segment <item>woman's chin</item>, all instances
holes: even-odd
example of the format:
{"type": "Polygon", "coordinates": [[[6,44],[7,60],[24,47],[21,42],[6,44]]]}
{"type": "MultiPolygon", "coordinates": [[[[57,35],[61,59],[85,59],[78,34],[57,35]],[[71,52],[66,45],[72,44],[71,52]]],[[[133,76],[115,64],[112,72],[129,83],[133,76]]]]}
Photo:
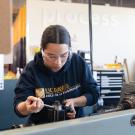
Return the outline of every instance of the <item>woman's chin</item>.
{"type": "Polygon", "coordinates": [[[56,68],[51,70],[54,72],[58,72],[61,68],[56,68]]]}

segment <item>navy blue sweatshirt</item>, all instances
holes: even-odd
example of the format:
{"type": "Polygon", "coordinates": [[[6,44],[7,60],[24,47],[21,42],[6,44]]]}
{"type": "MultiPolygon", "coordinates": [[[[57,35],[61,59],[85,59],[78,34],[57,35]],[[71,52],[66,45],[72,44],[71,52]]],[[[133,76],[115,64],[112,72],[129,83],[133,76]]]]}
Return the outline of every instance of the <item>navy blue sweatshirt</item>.
{"type": "MultiPolygon", "coordinates": [[[[61,104],[65,99],[75,98],[81,96],[85,96],[87,100],[86,106],[90,106],[95,104],[97,102],[98,98],[98,91],[97,84],[93,78],[89,68],[85,61],[81,57],[76,54],[73,53],[72,58],[68,59],[64,66],[57,72],[53,72],[44,65],[43,59],[41,54],[40,52],[35,55],[34,60],[28,63],[23,72],[19,80],[15,89],[14,107],[17,114],[18,115],[23,117],[16,109],[16,105],[21,102],[26,100],[28,96],[33,96],[40,97],[46,105],[47,104],[52,105],[56,100],[60,101],[61,104]]],[[[36,124],[45,123],[49,122],[49,114],[48,109],[44,108],[38,113],[34,113],[30,115],[29,120],[29,121],[36,124]]],[[[83,116],[83,111],[82,107],[75,107],[76,111],[76,118],[78,118],[83,116]]]]}

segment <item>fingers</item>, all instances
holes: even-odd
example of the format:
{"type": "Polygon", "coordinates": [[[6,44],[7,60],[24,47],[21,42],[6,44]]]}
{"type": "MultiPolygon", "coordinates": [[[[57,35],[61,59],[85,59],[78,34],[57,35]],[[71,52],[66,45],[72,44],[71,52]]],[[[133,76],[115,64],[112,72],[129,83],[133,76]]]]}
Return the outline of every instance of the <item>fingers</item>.
{"type": "Polygon", "coordinates": [[[63,102],[65,102],[65,106],[74,106],[74,104],[73,99],[68,99],[63,102]]]}
{"type": "Polygon", "coordinates": [[[68,118],[73,119],[75,118],[76,114],[76,112],[70,112],[66,114],[68,118]]]}
{"type": "Polygon", "coordinates": [[[65,101],[65,106],[70,106],[72,110],[72,112],[67,113],[67,117],[71,119],[75,118],[76,114],[75,108],[74,107],[74,103],[73,99],[68,99],[66,100],[65,101]]]}
{"type": "Polygon", "coordinates": [[[39,108],[43,108],[44,106],[44,101],[43,103],[42,99],[38,98],[36,104],[37,107],[39,108]]]}
{"type": "Polygon", "coordinates": [[[28,112],[32,113],[36,113],[41,111],[44,106],[44,105],[43,101],[39,98],[33,96],[29,96],[26,101],[26,107],[28,112]]]}

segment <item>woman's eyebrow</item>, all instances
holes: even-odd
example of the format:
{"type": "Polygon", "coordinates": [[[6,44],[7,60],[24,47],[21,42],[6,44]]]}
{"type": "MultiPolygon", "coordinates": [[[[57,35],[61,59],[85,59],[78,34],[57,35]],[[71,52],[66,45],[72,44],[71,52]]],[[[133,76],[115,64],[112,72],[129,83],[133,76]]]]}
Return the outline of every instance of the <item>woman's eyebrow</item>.
{"type": "Polygon", "coordinates": [[[68,51],[67,51],[62,54],[54,54],[50,52],[47,52],[47,54],[52,55],[64,55],[68,53],[68,51]]]}

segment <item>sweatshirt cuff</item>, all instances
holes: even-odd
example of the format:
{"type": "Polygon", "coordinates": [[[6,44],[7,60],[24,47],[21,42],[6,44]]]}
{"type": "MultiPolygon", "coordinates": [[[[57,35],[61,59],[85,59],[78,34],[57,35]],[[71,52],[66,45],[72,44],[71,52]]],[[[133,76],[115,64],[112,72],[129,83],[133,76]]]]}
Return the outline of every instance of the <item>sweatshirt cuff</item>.
{"type": "Polygon", "coordinates": [[[93,100],[93,96],[90,94],[86,94],[82,95],[85,96],[87,100],[86,105],[87,106],[92,106],[94,104],[93,100]]]}

